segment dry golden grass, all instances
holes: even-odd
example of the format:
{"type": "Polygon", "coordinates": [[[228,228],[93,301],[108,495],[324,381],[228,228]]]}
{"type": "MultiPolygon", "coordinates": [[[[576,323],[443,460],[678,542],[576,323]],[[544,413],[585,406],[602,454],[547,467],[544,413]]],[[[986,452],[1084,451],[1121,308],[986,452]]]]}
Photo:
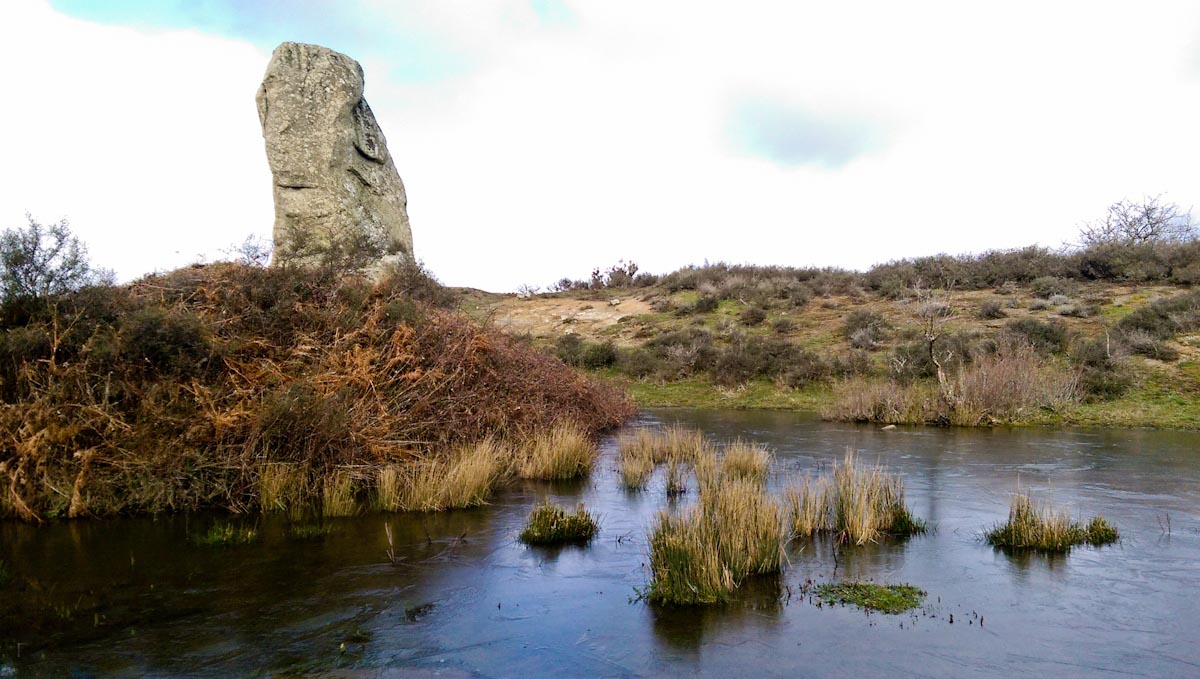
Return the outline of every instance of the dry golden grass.
{"type": "Polygon", "coordinates": [[[522,449],[525,453],[517,462],[518,473],[521,478],[550,480],[573,478],[588,473],[597,455],[596,445],[582,428],[573,423],[565,423],[533,435],[522,449]]]}
{"type": "Polygon", "coordinates": [[[744,578],[750,575],[776,573],[782,568],[785,535],[784,512],[778,501],[766,494],[757,479],[720,474],[714,454],[699,457],[693,464],[699,467],[700,492],[697,504],[680,513],[661,512],[650,532],[651,582],[643,595],[653,603],[680,605],[709,604],[726,600],[744,578]]]}
{"type": "Polygon", "coordinates": [[[308,475],[300,465],[292,463],[265,463],[258,468],[258,492],[260,508],[264,511],[282,511],[295,512],[302,509],[310,493],[308,487],[308,475]]]}
{"type": "Polygon", "coordinates": [[[399,508],[401,499],[401,471],[397,465],[389,465],[378,469],[374,498],[374,502],[376,509],[387,511],[394,511],[399,508]]]}
{"type": "Polygon", "coordinates": [[[669,605],[693,605],[724,602],[736,588],[734,577],[722,559],[718,545],[711,538],[698,506],[680,514],[660,510],[651,529],[649,541],[651,580],[643,596],[653,603],[669,605]]]}
{"type": "Polygon", "coordinates": [[[726,477],[732,479],[747,479],[755,481],[761,484],[765,482],[772,457],[770,452],[764,447],[758,444],[738,439],[724,447],[724,452],[721,462],[721,473],[726,477]]]}
{"type": "Polygon", "coordinates": [[[408,511],[441,511],[446,509],[471,507],[484,504],[505,473],[509,454],[504,447],[492,439],[485,439],[477,443],[460,446],[445,456],[439,456],[417,462],[407,468],[401,482],[396,509],[408,511]]]}
{"type": "Polygon", "coordinates": [[[1072,522],[1067,510],[1057,510],[1048,502],[1034,502],[1028,494],[1018,491],[1011,500],[1008,523],[996,526],[985,534],[986,541],[994,546],[1009,549],[1024,549],[1049,552],[1066,552],[1076,545],[1084,543],[1099,545],[1115,542],[1119,537],[1118,530],[1100,516],[1095,517],[1086,525],[1072,522]]]}
{"type": "Polygon", "coordinates": [[[673,456],[668,458],[665,464],[665,490],[668,495],[679,495],[687,492],[687,484],[688,468],[686,463],[679,458],[673,456]]]}
{"type": "Polygon", "coordinates": [[[358,508],[355,499],[355,480],[353,474],[348,470],[336,469],[325,476],[322,492],[322,514],[327,517],[350,516],[356,513],[358,508]]]}
{"type": "Polygon", "coordinates": [[[792,534],[798,537],[810,537],[818,533],[831,532],[842,542],[851,542],[860,545],[876,541],[883,535],[905,536],[926,531],[925,523],[912,515],[906,507],[903,482],[880,465],[865,465],[858,462],[852,451],[847,451],[844,461],[834,464],[831,475],[812,480],[808,477],[787,489],[786,496],[791,512],[792,534]]]}
{"type": "Polygon", "coordinates": [[[801,481],[785,489],[785,501],[788,505],[792,534],[796,536],[808,536],[831,530],[830,514],[827,510],[828,479],[822,476],[815,481],[807,474],[801,481]]]}
{"type": "Polygon", "coordinates": [[[747,575],[778,572],[782,566],[784,535],[783,512],[777,500],[764,493],[760,484],[755,479],[729,478],[710,491],[700,494],[699,506],[710,536],[716,543],[723,562],[738,580],[747,575]]]}

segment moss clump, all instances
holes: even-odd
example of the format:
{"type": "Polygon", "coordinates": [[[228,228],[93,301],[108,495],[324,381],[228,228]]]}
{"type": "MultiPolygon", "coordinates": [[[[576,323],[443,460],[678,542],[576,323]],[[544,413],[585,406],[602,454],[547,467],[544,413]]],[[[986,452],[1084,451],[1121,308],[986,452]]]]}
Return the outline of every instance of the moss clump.
{"type": "Polygon", "coordinates": [[[257,530],[250,527],[241,527],[230,524],[218,523],[211,526],[207,532],[194,537],[193,541],[198,545],[215,547],[247,544],[257,539],[257,530]]]}
{"type": "Polygon", "coordinates": [[[573,513],[551,503],[547,500],[536,506],[530,514],[527,525],[520,535],[520,540],[528,544],[538,545],[581,544],[589,542],[594,536],[598,527],[597,521],[594,515],[586,510],[581,502],[573,513]]]}
{"type": "Polygon", "coordinates": [[[1119,531],[1099,515],[1086,524],[1072,522],[1067,512],[1055,510],[1049,503],[1034,503],[1028,494],[1018,493],[1012,498],[1008,522],[997,525],[985,534],[985,540],[993,546],[1005,549],[1065,553],[1078,544],[1104,545],[1119,540],[1119,531]]]}
{"type": "Polygon", "coordinates": [[[841,583],[825,583],[818,586],[816,591],[821,600],[829,604],[851,604],[870,611],[876,611],[888,614],[898,614],[920,606],[927,592],[908,584],[886,585],[861,582],[843,582],[841,583]]]}

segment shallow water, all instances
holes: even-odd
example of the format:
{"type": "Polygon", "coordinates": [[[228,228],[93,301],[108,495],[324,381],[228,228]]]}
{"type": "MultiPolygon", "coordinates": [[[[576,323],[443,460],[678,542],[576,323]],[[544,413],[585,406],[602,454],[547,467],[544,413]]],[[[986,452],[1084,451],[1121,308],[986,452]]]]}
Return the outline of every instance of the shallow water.
{"type": "Polygon", "coordinates": [[[748,583],[735,603],[706,610],[661,610],[633,599],[647,580],[645,530],[655,510],[668,504],[659,475],[645,492],[621,490],[611,440],[590,480],[567,484],[528,483],[504,493],[486,508],[425,516],[370,514],[329,522],[334,532],[312,541],[288,540],[285,519],[256,518],[260,539],[251,545],[223,548],[194,546],[187,538],[228,517],[186,516],[63,523],[41,528],[0,523],[0,555],[14,578],[0,593],[0,676],[244,676],[248,675],[557,677],[568,676],[1011,677],[1200,676],[1200,434],[1146,431],[900,428],[894,431],[820,422],[789,413],[661,410],[643,413],[643,423],[682,421],[722,440],[742,436],[771,445],[781,472],[818,471],[854,447],[865,461],[880,460],[905,479],[909,506],[935,528],[928,536],[835,552],[827,542],[795,543],[783,577],[748,583]],[[1102,514],[1123,531],[1118,546],[1076,549],[1066,556],[1008,555],[979,542],[980,530],[1003,519],[1017,483],[1080,515],[1102,514]],[[889,617],[848,607],[816,606],[802,591],[804,583],[846,578],[912,583],[928,591],[927,607],[915,613],[889,617]],[[544,496],[563,503],[582,501],[602,515],[600,535],[588,548],[529,548],[514,539],[532,505],[544,496]],[[389,559],[385,523],[392,528],[395,560],[389,559]]]}

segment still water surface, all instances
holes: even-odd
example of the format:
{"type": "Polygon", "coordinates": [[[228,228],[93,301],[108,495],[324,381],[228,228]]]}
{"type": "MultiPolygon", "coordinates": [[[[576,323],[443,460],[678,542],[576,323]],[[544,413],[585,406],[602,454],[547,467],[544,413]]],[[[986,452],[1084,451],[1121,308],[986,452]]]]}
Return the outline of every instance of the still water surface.
{"type": "Polygon", "coordinates": [[[631,676],[1200,677],[1200,434],[1146,431],[902,428],[894,431],[817,421],[791,413],[661,410],[642,413],[642,425],[680,421],[722,441],[742,436],[771,445],[781,474],[827,469],[849,447],[903,475],[911,508],[935,529],[908,541],[835,551],[826,542],[793,543],[783,577],[751,583],[732,605],[706,610],[661,610],[634,600],[647,579],[645,531],[655,511],[668,504],[659,475],[645,492],[621,490],[611,440],[590,480],[567,484],[528,483],[506,492],[482,509],[423,516],[372,514],[332,521],[333,533],[312,541],[290,540],[284,519],[256,518],[260,539],[247,547],[203,548],[186,540],[223,516],[188,516],[73,522],[38,528],[0,523],[0,553],[14,579],[0,594],[0,676],[335,676],[564,677],[631,676]],[[1003,519],[1017,482],[1079,515],[1102,514],[1121,528],[1119,545],[1077,549],[1067,556],[1007,555],[980,542],[980,530],[1003,519]],[[800,591],[806,582],[849,578],[911,583],[928,591],[927,607],[915,614],[884,616],[846,607],[818,607],[800,591]],[[602,515],[600,535],[588,548],[529,548],[515,539],[531,506],[545,496],[561,503],[584,502],[602,515]],[[385,523],[392,529],[395,560],[389,559],[385,523]]]}

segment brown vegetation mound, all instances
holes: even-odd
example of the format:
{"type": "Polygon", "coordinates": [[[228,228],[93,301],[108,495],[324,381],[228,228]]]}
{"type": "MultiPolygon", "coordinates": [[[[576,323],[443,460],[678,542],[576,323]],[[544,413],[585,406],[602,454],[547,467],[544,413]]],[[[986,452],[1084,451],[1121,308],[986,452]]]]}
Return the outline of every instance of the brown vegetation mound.
{"type": "Polygon", "coordinates": [[[558,423],[575,423],[587,434],[621,423],[633,410],[624,395],[509,337],[445,309],[447,293],[416,268],[398,271],[377,284],[327,271],[220,264],[153,276],[128,286],[89,288],[44,304],[6,305],[0,337],[0,514],[25,518],[218,507],[238,511],[260,507],[259,474],[277,462],[302,470],[304,486],[320,490],[333,472],[355,479],[355,493],[366,497],[381,468],[437,457],[459,444],[494,437],[518,441],[558,423]]]}

